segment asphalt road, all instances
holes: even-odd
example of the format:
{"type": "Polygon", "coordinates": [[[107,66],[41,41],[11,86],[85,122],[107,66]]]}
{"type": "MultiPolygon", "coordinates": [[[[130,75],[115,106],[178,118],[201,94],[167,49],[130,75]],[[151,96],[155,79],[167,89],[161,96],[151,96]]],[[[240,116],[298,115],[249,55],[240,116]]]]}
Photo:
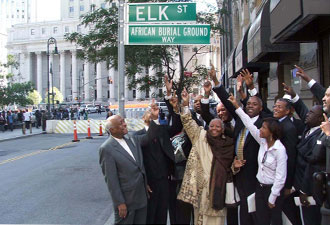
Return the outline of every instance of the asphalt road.
{"type": "Polygon", "coordinates": [[[75,143],[71,142],[73,135],[43,134],[22,139],[0,142],[0,224],[7,224],[105,224],[112,213],[112,203],[98,161],[98,147],[104,142],[107,137],[97,137],[91,140],[81,140],[81,142],[75,143]]]}

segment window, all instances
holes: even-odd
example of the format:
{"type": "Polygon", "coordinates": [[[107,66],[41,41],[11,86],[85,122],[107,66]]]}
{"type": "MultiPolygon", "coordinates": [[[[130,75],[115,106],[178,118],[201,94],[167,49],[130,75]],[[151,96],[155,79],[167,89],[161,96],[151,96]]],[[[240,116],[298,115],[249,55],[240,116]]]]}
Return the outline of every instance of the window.
{"type": "Polygon", "coordinates": [[[101,8],[105,9],[105,3],[101,3],[101,8]]]}
{"type": "Polygon", "coordinates": [[[80,11],[84,11],[84,5],[80,5],[80,11]]]}
{"type": "Polygon", "coordinates": [[[81,32],[81,26],[79,25],[77,25],[77,32],[81,32]]]}
{"type": "Polygon", "coordinates": [[[136,90],[133,90],[133,97],[135,100],[136,96],[136,90]]]}
{"type": "Polygon", "coordinates": [[[69,26],[65,26],[65,33],[69,33],[69,26]]]}
{"type": "Polygon", "coordinates": [[[42,34],[45,34],[46,32],[46,28],[42,28],[42,34]]]}
{"type": "Polygon", "coordinates": [[[74,7],[69,7],[69,11],[70,13],[74,12],[74,7]]]}
{"type": "Polygon", "coordinates": [[[24,15],[22,15],[23,20],[24,19],[24,15]]]}
{"type": "Polygon", "coordinates": [[[35,29],[31,29],[30,31],[31,35],[35,35],[35,29]]]}
{"type": "Polygon", "coordinates": [[[58,31],[58,27],[53,27],[53,32],[55,35],[58,31]]]}

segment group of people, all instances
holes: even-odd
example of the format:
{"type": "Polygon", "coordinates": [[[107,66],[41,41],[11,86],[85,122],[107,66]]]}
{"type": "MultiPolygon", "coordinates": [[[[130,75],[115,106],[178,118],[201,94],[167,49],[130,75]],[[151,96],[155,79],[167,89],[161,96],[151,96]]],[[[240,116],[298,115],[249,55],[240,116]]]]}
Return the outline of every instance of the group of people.
{"type": "Polygon", "coordinates": [[[32,122],[35,122],[35,127],[38,128],[42,125],[42,111],[40,110],[36,110],[34,114],[34,115],[27,109],[21,109],[23,110],[18,110],[10,111],[12,110],[4,111],[0,112],[0,130],[4,132],[7,130],[13,131],[13,130],[15,126],[22,127],[23,127],[23,125],[28,129],[32,126],[32,122]],[[32,116],[34,117],[35,121],[32,121],[32,116]]]}
{"type": "Polygon", "coordinates": [[[129,133],[124,119],[119,115],[112,115],[107,120],[106,129],[111,136],[100,146],[100,163],[104,177],[112,198],[115,216],[115,224],[166,224],[168,211],[171,224],[225,224],[232,225],[239,224],[253,225],[282,224],[282,213],[284,213],[293,225],[307,224],[312,225],[321,225],[320,209],[324,199],[323,192],[316,193],[313,175],[317,172],[325,171],[326,161],[326,152],[330,147],[330,86],[327,90],[306,74],[301,68],[297,66],[297,75],[307,82],[318,103],[309,110],[303,102],[290,86],[283,84],[283,89],[286,94],[283,98],[277,99],[271,111],[261,99],[253,83],[253,77],[248,70],[243,70],[237,78],[237,91],[240,95],[240,101],[226,91],[225,87],[218,81],[213,65],[209,75],[214,84],[207,80],[204,85],[204,95],[197,95],[193,101],[193,107],[189,108],[190,96],[185,88],[180,95],[181,102],[172,87],[172,82],[165,77],[166,94],[165,101],[169,110],[168,124],[160,124],[158,106],[153,102],[142,118],[145,124],[145,128],[136,132],[129,133]],[[216,106],[216,115],[210,110],[209,99],[212,89],[222,101],[216,106]],[[238,193],[238,204],[230,204],[227,200],[229,195],[234,195],[227,188],[232,182],[238,193]],[[301,204],[301,214],[295,200],[295,196],[301,204]],[[255,210],[251,210],[251,202],[255,202],[255,210]],[[244,91],[244,82],[248,90],[244,91]],[[294,111],[300,119],[294,117],[294,111]]]}

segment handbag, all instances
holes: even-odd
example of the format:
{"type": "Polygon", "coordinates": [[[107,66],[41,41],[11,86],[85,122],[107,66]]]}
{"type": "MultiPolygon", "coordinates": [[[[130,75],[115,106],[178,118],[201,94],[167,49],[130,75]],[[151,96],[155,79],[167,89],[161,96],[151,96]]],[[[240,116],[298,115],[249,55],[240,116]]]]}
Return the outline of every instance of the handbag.
{"type": "Polygon", "coordinates": [[[237,189],[234,184],[233,179],[228,179],[226,184],[226,188],[225,203],[226,207],[230,208],[233,207],[237,207],[239,205],[240,201],[240,198],[237,189]]]}

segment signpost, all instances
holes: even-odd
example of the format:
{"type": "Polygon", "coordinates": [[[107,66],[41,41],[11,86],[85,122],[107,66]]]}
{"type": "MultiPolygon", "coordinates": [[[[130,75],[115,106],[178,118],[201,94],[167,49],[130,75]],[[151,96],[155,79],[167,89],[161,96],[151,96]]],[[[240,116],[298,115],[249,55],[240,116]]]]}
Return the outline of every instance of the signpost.
{"type": "Polygon", "coordinates": [[[129,25],[126,34],[128,36],[125,44],[130,45],[180,45],[203,44],[210,44],[210,25],[201,24],[191,25],[193,24],[161,25],[145,25],[137,24],[135,25],[129,25]]]}
{"type": "Polygon", "coordinates": [[[172,22],[196,22],[196,3],[184,3],[144,3],[128,4],[128,23],[139,23],[172,22]]]}

